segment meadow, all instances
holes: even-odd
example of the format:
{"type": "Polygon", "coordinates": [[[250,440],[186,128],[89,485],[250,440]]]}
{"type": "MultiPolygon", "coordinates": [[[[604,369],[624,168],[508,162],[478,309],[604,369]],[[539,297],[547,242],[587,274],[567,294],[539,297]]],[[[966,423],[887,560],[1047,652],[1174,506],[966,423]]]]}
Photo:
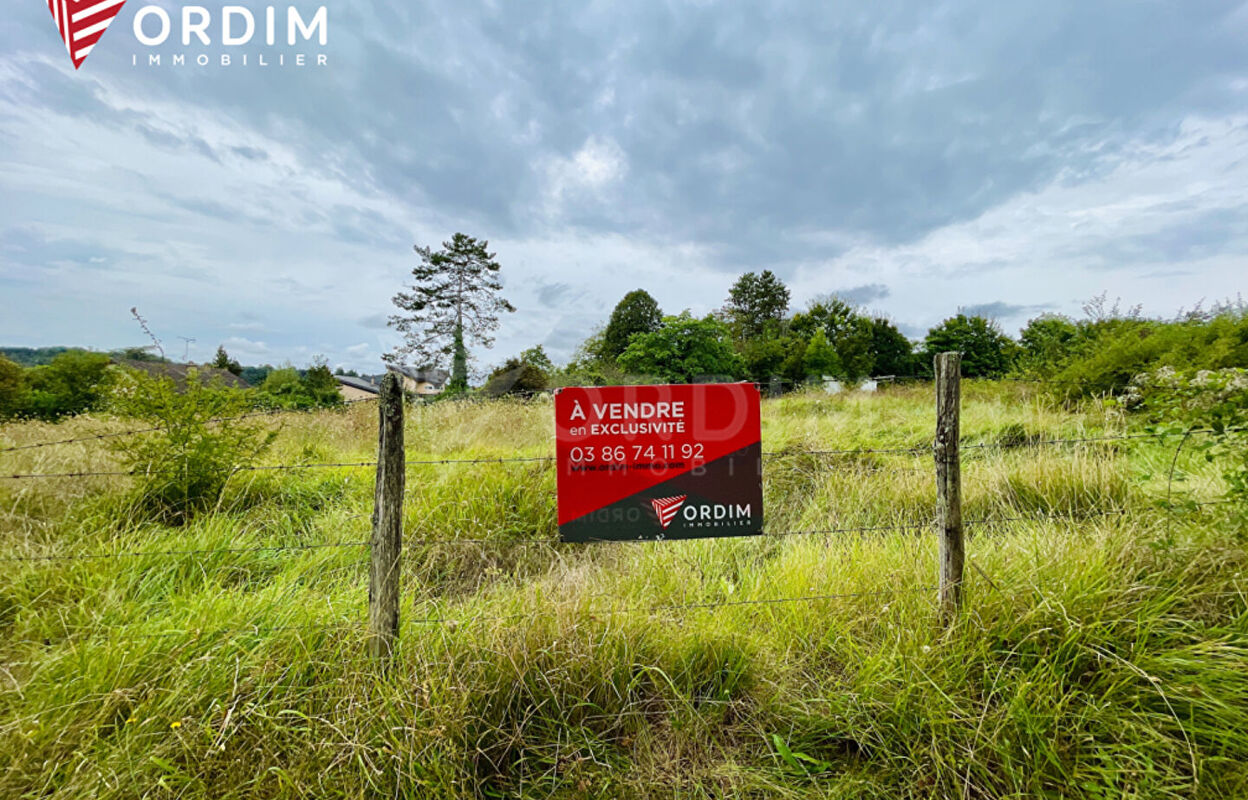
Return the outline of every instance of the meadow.
{"type": "MultiPolygon", "coordinates": [[[[874,395],[795,394],[763,403],[767,537],[579,546],[555,544],[554,473],[550,463],[409,464],[401,639],[391,670],[382,677],[365,653],[372,469],[349,467],[250,471],[234,476],[218,508],[178,527],[151,522],[128,503],[129,477],[0,480],[0,798],[803,798],[1240,797],[1248,793],[1248,553],[1217,503],[1172,509],[1166,497],[1215,502],[1223,493],[1219,468],[1172,439],[1112,439],[1053,445],[1048,440],[1111,437],[1140,430],[1130,417],[1092,401],[1069,407],[1024,384],[965,383],[963,442],[963,475],[968,557],[965,607],[952,626],[941,625],[937,613],[934,467],[930,453],[817,454],[815,450],[929,448],[935,419],[931,386],[896,387],[874,395]]],[[[410,408],[405,433],[409,462],[552,455],[552,411],[549,402],[502,400],[472,404],[438,403],[410,408]]],[[[376,456],[376,407],[364,403],[345,410],[275,416],[270,465],[360,462],[376,456]]],[[[89,441],[0,453],[0,475],[116,470],[109,447],[89,441]]],[[[89,414],[59,424],[21,423],[0,426],[0,449],[134,428],[133,421],[89,414]]]]}

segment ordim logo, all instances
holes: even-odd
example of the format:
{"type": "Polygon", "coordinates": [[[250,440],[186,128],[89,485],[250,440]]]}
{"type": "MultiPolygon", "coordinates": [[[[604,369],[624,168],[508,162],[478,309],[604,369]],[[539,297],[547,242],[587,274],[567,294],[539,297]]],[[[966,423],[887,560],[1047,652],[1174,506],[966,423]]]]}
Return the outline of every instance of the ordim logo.
{"type": "Polygon", "coordinates": [[[651,503],[662,529],[666,530],[669,526],[680,510],[688,495],[682,495],[672,497],[653,499],[651,503]]]}
{"type": "Polygon", "coordinates": [[[64,42],[76,70],[80,67],[127,0],[48,0],[48,6],[61,37],[64,42]]]}
{"type": "MultiPolygon", "coordinates": [[[[328,42],[328,8],[320,5],[308,16],[292,5],[286,7],[284,15],[274,5],[255,10],[241,5],[223,5],[212,8],[200,5],[175,5],[172,13],[159,5],[148,4],[140,7],[133,19],[134,42],[149,50],[141,58],[137,51],[131,55],[131,65],[183,67],[218,65],[222,67],[302,67],[306,65],[326,66],[329,56],[316,50],[289,52],[283,49],[302,45],[311,48],[324,48],[328,42]],[[166,46],[192,48],[188,51],[154,52],[149,49],[166,46]]],[[[128,0],[47,0],[49,11],[75,68],[79,69],[128,0]]]]}

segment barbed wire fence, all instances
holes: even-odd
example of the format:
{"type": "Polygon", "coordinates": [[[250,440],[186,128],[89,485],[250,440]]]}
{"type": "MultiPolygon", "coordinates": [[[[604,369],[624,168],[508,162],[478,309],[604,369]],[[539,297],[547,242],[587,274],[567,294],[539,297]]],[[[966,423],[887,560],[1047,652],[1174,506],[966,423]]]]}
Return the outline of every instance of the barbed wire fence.
{"type": "MultiPolygon", "coordinates": [[[[387,447],[384,423],[378,449],[387,459],[245,466],[237,472],[288,471],[374,468],[380,473],[372,536],[341,541],[224,548],[140,550],[89,553],[0,556],[0,564],[29,564],[127,559],[179,558],[204,562],[230,556],[257,554],[289,555],[326,550],[361,550],[369,552],[370,596],[367,620],[342,620],[294,626],[251,626],[134,633],[133,638],[212,637],[336,629],[358,630],[367,637],[372,653],[384,664],[392,653],[400,631],[399,603],[403,560],[410,555],[399,546],[379,542],[380,529],[386,525],[382,505],[391,506],[391,538],[401,540],[406,533],[410,547],[528,547],[573,548],[621,542],[609,539],[565,544],[554,535],[498,538],[427,538],[401,531],[404,488],[400,485],[397,496],[384,492],[381,474],[405,476],[409,468],[429,466],[539,464],[554,466],[554,456],[406,459],[402,447],[403,395],[396,389],[378,398],[379,416],[397,418],[398,447],[387,447]]],[[[957,358],[937,370],[936,391],[953,392],[937,413],[952,417],[952,430],[946,425],[944,444],[828,449],[783,449],[762,452],[765,463],[798,458],[835,458],[838,470],[864,466],[852,460],[867,456],[934,457],[937,480],[948,484],[938,499],[938,519],[893,524],[840,526],[794,530],[763,530],[761,538],[826,537],[937,532],[941,537],[939,582],[930,586],[890,588],[876,591],[804,595],[792,597],[717,600],[625,606],[593,610],[593,614],[658,614],[685,610],[825,602],[932,592],[943,616],[955,615],[960,605],[965,558],[964,529],[1022,522],[1084,522],[1090,519],[1129,516],[1130,510],[1118,508],[1079,512],[961,518],[960,451],[1018,450],[1180,438],[1179,448],[1192,437],[1216,433],[1211,428],[1024,440],[1020,442],[961,442],[956,422],[960,403],[957,358]],[[954,478],[949,467],[957,464],[960,473],[954,478]]],[[[62,480],[101,477],[135,477],[138,473],[120,470],[87,470],[61,472],[0,474],[0,481],[62,480]]],[[[157,426],[0,448],[0,454],[158,432],[163,429],[157,426]]],[[[463,619],[443,614],[407,619],[408,624],[460,626],[551,612],[548,607],[540,612],[501,616],[477,615],[463,619]]],[[[124,628],[64,629],[64,636],[115,639],[130,636],[124,628]]],[[[213,420],[213,424],[299,412],[273,409],[213,420]]],[[[902,471],[932,473],[932,467],[904,467],[888,464],[867,466],[886,472],[902,471]]],[[[1217,506],[1229,501],[1218,500],[1189,503],[1191,507],[1217,506]]],[[[1176,505],[1169,500],[1160,505],[1173,517],[1176,505]]],[[[19,640],[13,643],[41,644],[47,640],[19,640]]],[[[580,600],[562,605],[581,607],[580,600]]]]}

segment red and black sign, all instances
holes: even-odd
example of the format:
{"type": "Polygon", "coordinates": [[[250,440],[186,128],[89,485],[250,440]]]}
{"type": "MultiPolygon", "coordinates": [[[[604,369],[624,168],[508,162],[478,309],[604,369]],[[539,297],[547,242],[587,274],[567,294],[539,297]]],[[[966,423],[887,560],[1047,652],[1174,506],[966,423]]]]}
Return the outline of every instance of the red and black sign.
{"type": "Polygon", "coordinates": [[[555,393],[558,484],[558,521],[562,541],[655,540],[748,535],[761,533],[763,523],[759,392],[752,383],[724,384],[563,388],[555,393]]]}

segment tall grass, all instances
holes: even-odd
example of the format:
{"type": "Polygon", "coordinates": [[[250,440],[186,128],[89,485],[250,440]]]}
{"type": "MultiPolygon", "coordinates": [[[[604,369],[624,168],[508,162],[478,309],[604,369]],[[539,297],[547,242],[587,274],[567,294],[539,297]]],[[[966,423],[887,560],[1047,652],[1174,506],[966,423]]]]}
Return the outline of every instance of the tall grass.
{"type": "MultiPolygon", "coordinates": [[[[964,481],[970,531],[967,606],[954,628],[940,627],[934,605],[935,541],[926,530],[589,546],[555,545],[554,472],[544,463],[412,466],[407,481],[404,625],[394,668],[383,680],[363,653],[368,551],[359,547],[201,554],[190,552],[366,540],[372,497],[370,469],[240,473],[215,512],[177,528],[128,516],[125,479],[0,482],[0,556],[128,554],[114,559],[0,563],[0,797],[626,797],[1236,797],[1248,793],[1248,622],[1243,544],[1221,532],[1217,505],[1177,514],[1160,509],[1175,443],[1112,443],[1075,447],[1026,447],[1028,441],[1122,431],[1126,421],[1094,407],[1065,412],[1017,388],[971,384],[966,389],[963,429],[967,441],[1015,445],[967,451],[964,481]]],[[[798,451],[925,446],[930,440],[933,400],[920,388],[870,396],[803,395],[764,402],[764,447],[785,454],[768,460],[764,482],[769,530],[787,532],[923,523],[934,514],[930,457],[899,454],[807,455],[798,451]]],[[[434,404],[408,414],[409,461],[553,453],[549,405],[505,401],[480,405],[434,404]]],[[[376,445],[375,408],[281,417],[273,464],[368,460],[376,445]]],[[[89,444],[3,453],[3,473],[108,469],[108,452],[89,444]]],[[[58,426],[22,425],[0,428],[0,447],[126,428],[127,421],[81,417],[58,426]]],[[[1218,493],[1217,467],[1180,453],[1178,491],[1208,500],[1218,493]]]]}

